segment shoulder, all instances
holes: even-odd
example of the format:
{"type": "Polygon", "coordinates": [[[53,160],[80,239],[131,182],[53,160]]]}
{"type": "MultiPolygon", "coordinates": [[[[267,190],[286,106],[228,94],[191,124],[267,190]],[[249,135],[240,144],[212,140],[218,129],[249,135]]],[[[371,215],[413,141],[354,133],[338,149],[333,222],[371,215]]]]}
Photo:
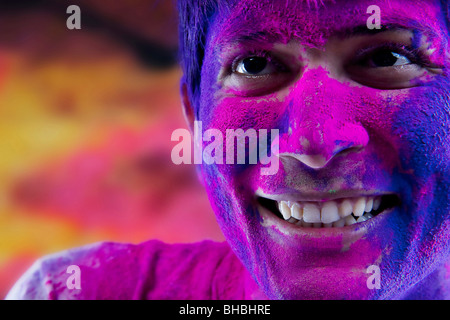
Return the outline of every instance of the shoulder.
{"type": "Polygon", "coordinates": [[[22,276],[15,284],[6,297],[6,299],[76,299],[83,291],[84,287],[90,287],[93,279],[90,279],[95,270],[101,271],[108,265],[116,263],[125,255],[129,255],[134,249],[132,245],[109,242],[101,242],[93,244],[63,251],[45,256],[37,260],[22,276]],[[75,286],[78,279],[80,286],[75,286]],[[90,278],[86,278],[86,270],[88,277],[90,278]],[[81,290],[76,288],[81,286],[81,290]],[[73,274],[74,278],[70,278],[73,274]]]}
{"type": "Polygon", "coordinates": [[[153,240],[139,244],[126,244],[111,242],[103,242],[64,251],[44,257],[36,261],[30,269],[20,278],[7,295],[6,299],[178,299],[207,298],[211,291],[210,287],[217,271],[223,263],[233,257],[227,244],[209,241],[187,244],[167,244],[157,240],[153,240]]]}

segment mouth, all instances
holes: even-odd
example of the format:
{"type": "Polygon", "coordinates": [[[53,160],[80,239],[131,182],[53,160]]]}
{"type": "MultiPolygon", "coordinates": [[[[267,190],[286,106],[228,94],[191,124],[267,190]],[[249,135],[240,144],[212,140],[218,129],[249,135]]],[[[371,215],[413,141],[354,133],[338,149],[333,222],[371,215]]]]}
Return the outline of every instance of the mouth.
{"type": "Polygon", "coordinates": [[[343,198],[325,201],[303,201],[281,200],[274,200],[263,197],[257,197],[258,204],[279,218],[299,228],[340,228],[356,224],[359,224],[372,219],[384,212],[389,211],[400,204],[400,198],[395,194],[364,196],[343,198]]]}

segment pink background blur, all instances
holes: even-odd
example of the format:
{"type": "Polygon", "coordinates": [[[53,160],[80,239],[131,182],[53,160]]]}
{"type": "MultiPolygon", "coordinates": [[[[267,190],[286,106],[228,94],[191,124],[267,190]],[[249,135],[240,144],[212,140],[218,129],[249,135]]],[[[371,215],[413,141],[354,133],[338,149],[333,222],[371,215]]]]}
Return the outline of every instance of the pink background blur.
{"type": "Polygon", "coordinates": [[[176,62],[177,36],[177,16],[171,0],[59,1],[19,1],[20,5],[0,5],[0,299],[4,296],[20,275],[40,256],[73,247],[104,240],[136,243],[155,238],[170,242],[191,242],[204,239],[223,240],[203,188],[197,181],[194,166],[175,166],[169,154],[176,143],[170,140],[172,130],[186,126],[181,111],[179,92],[180,70],[176,62]],[[67,7],[76,3],[81,9],[81,30],[66,29],[67,7]]]}

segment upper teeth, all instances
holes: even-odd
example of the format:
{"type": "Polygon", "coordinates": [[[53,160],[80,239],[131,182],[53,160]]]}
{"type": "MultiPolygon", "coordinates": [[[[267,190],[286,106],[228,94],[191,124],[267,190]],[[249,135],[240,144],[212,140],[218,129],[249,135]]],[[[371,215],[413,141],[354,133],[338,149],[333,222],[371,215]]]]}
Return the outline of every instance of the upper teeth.
{"type": "Polygon", "coordinates": [[[360,197],[356,198],[349,198],[338,201],[316,202],[304,202],[278,201],[279,210],[285,220],[305,227],[339,227],[365,221],[373,217],[370,213],[373,210],[378,210],[381,202],[381,197],[360,197]]]}

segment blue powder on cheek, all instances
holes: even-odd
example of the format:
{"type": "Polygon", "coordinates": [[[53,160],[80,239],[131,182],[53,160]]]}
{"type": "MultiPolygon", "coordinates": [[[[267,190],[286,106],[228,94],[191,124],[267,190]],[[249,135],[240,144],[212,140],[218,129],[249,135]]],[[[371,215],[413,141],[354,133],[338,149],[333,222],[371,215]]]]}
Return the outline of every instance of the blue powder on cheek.
{"type": "Polygon", "coordinates": [[[449,207],[450,201],[448,193],[439,190],[443,188],[447,190],[450,183],[450,143],[449,139],[450,121],[450,80],[441,76],[440,83],[434,82],[428,86],[411,89],[410,98],[401,105],[394,119],[393,133],[399,137],[399,151],[401,166],[395,180],[404,184],[401,188],[403,197],[414,197],[414,199],[401,199],[406,203],[418,205],[415,209],[418,215],[427,216],[429,220],[427,223],[437,225],[449,216],[449,207]]]}
{"type": "Polygon", "coordinates": [[[444,77],[439,77],[434,81],[421,87],[410,89],[411,95],[400,107],[393,120],[393,136],[399,136],[398,143],[401,166],[394,174],[393,188],[401,191],[403,215],[409,229],[402,233],[410,244],[408,250],[410,255],[415,257],[411,272],[419,274],[437,262],[443,262],[447,259],[450,243],[447,225],[450,218],[450,143],[449,139],[450,121],[450,80],[444,77]]]}
{"type": "Polygon", "coordinates": [[[402,157],[402,165],[405,170],[413,169],[415,178],[427,179],[433,173],[437,171],[449,171],[450,147],[449,135],[450,121],[450,80],[441,76],[440,83],[434,82],[432,85],[411,90],[410,98],[401,105],[393,121],[393,134],[399,136],[401,141],[405,142],[400,147],[400,154],[402,157]]]}

